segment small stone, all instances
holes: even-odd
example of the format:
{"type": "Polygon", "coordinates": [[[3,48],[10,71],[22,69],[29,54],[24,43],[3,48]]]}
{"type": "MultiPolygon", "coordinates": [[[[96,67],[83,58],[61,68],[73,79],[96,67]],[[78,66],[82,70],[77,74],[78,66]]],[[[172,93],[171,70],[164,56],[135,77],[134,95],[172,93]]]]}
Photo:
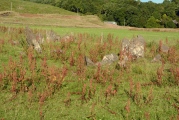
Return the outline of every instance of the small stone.
{"type": "Polygon", "coordinates": [[[169,49],[169,46],[168,46],[164,44],[162,44],[160,48],[160,51],[166,53],[168,53],[169,49]]]}
{"type": "Polygon", "coordinates": [[[157,54],[153,59],[151,62],[160,62],[161,60],[161,55],[159,54],[157,54]]]}
{"type": "Polygon", "coordinates": [[[95,65],[86,55],[85,57],[85,64],[88,66],[95,66],[95,65]]]}
{"type": "Polygon", "coordinates": [[[110,64],[118,60],[120,58],[115,54],[108,54],[110,55],[105,55],[100,63],[101,65],[110,64]]]}

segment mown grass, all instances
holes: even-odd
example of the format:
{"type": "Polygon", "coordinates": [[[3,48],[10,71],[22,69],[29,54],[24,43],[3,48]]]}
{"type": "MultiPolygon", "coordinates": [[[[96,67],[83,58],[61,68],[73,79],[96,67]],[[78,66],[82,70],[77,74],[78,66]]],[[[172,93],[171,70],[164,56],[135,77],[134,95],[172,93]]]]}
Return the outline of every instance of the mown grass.
{"type": "Polygon", "coordinates": [[[23,26],[16,26],[9,31],[1,29],[0,36],[0,63],[1,67],[0,72],[0,119],[50,119],[73,120],[94,119],[100,120],[143,119],[157,119],[161,120],[176,119],[179,115],[178,111],[179,101],[179,91],[177,81],[178,78],[173,74],[176,73],[167,71],[170,69],[174,70],[179,67],[179,55],[178,34],[175,32],[157,32],[135,31],[117,29],[85,28],[43,27],[31,27],[36,31],[40,31],[52,29],[62,36],[73,32],[73,41],[69,42],[43,43],[43,51],[40,55],[33,50],[28,48],[26,44],[19,44],[26,39],[25,38],[23,26]],[[142,35],[146,41],[146,46],[145,57],[137,60],[138,61],[131,61],[127,69],[116,69],[116,62],[109,66],[97,67],[88,67],[83,64],[83,57],[86,55],[93,59],[101,60],[103,55],[113,53],[117,54],[120,50],[120,41],[125,37],[130,39],[139,34],[142,35]],[[168,41],[168,45],[175,48],[176,51],[170,55],[164,53],[165,61],[165,69],[162,76],[162,84],[157,84],[157,69],[162,66],[162,63],[151,63],[152,58],[157,52],[159,45],[159,40],[166,44],[166,38],[168,41]],[[63,76],[66,69],[67,69],[67,73],[61,83],[61,84],[54,82],[55,76],[60,78],[63,76]],[[53,50],[60,50],[64,50],[63,54],[54,53],[53,50]],[[176,61],[170,61],[167,56],[174,56],[176,61]],[[21,79],[19,75],[24,75],[23,81],[15,81],[21,79]],[[14,45],[12,41],[19,41],[20,43],[14,45]],[[25,75],[18,71],[25,70],[26,74],[25,75]],[[103,40],[101,43],[101,35],[103,35],[103,40]],[[74,61],[74,64],[71,63],[73,57],[74,61]],[[33,60],[35,60],[35,65],[33,64],[33,60]],[[116,88],[117,92],[113,93],[116,88]],[[22,28],[22,32],[18,33],[22,28]],[[74,55],[72,58],[72,52],[74,55]]]}
{"type": "MultiPolygon", "coordinates": [[[[46,26],[39,26],[29,25],[31,28],[36,29],[44,29],[48,30],[53,29],[58,34],[62,36],[68,35],[72,33],[72,34],[76,34],[80,33],[84,34],[85,33],[89,34],[93,36],[102,36],[107,37],[108,33],[109,34],[113,35],[114,38],[121,40],[125,38],[130,39],[138,35],[141,35],[146,38],[144,39],[148,42],[153,42],[151,41],[158,42],[161,40],[168,40],[170,41],[169,45],[170,44],[174,43],[171,41],[175,41],[178,40],[179,36],[178,32],[163,32],[157,31],[159,32],[154,31],[134,30],[127,29],[123,29],[103,28],[92,28],[74,27],[70,27],[46,26]]],[[[10,27],[8,26],[15,27],[22,27],[22,25],[5,24],[4,26],[10,27]]]]}
{"type": "Polygon", "coordinates": [[[26,1],[22,0],[2,0],[0,4],[0,11],[11,11],[11,2],[12,4],[12,11],[14,11],[20,13],[24,13],[39,14],[55,14],[70,15],[75,15],[76,13],[71,12],[60,8],[49,5],[44,4],[40,4],[26,1]]]}
{"type": "Polygon", "coordinates": [[[60,34],[64,34],[72,32],[77,33],[88,33],[94,35],[102,35],[106,36],[111,33],[111,34],[120,39],[127,38],[129,39],[138,35],[140,35],[144,36],[147,41],[152,41],[167,40],[165,39],[172,40],[178,40],[179,36],[178,32],[160,32],[144,31],[137,31],[125,29],[119,29],[103,28],[95,28],[95,31],[94,28],[72,28],[59,27],[55,28],[52,28],[60,34]]]}
{"type": "MultiPolygon", "coordinates": [[[[130,39],[138,35],[141,35],[146,38],[144,39],[148,42],[152,42],[153,41],[158,42],[160,40],[170,40],[170,44],[174,43],[171,41],[175,41],[178,40],[179,36],[178,32],[163,32],[157,31],[159,32],[153,31],[133,30],[122,28],[124,29],[117,28],[119,29],[111,28],[92,28],[74,27],[66,27],[44,26],[32,26],[34,25],[30,26],[35,29],[52,29],[60,35],[65,36],[63,35],[68,35],[72,33],[76,34],[81,33],[85,33],[89,34],[93,36],[102,36],[107,37],[108,33],[109,34],[113,35],[114,38],[119,39],[121,40],[125,38],[130,39]]],[[[17,26],[22,26],[20,25],[14,25],[17,26]]],[[[11,26],[13,26],[12,24],[11,26]]]]}

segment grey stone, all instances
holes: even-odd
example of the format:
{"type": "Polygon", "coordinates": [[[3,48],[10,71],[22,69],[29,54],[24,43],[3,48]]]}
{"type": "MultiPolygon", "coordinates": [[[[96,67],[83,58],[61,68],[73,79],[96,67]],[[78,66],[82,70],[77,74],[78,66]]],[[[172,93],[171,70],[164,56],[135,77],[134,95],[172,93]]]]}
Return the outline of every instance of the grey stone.
{"type": "Polygon", "coordinates": [[[51,31],[46,31],[46,40],[48,43],[51,42],[59,41],[60,40],[60,36],[56,34],[53,30],[49,30],[51,31]]]}
{"type": "Polygon", "coordinates": [[[122,42],[122,51],[125,51],[123,50],[128,51],[130,43],[131,42],[127,39],[123,39],[122,42]]]}
{"type": "Polygon", "coordinates": [[[36,39],[39,44],[43,44],[44,42],[44,37],[40,34],[42,33],[37,33],[36,35],[36,39]]]}
{"type": "Polygon", "coordinates": [[[134,38],[131,40],[130,41],[126,39],[122,40],[122,51],[126,52],[124,53],[129,53],[131,55],[135,58],[144,57],[145,42],[144,38],[141,36],[139,35],[135,38],[134,38]]]}
{"type": "Polygon", "coordinates": [[[33,46],[34,48],[37,52],[41,52],[42,50],[38,42],[37,41],[35,36],[31,29],[28,27],[25,28],[26,40],[29,46],[33,46]]]}
{"type": "Polygon", "coordinates": [[[130,41],[129,49],[129,53],[133,56],[136,56],[137,58],[141,57],[145,57],[144,56],[145,42],[143,38],[140,36],[141,37],[134,38],[134,39],[130,41]]]}
{"type": "Polygon", "coordinates": [[[27,27],[25,28],[26,40],[29,45],[33,45],[32,40],[33,39],[35,39],[35,36],[32,31],[29,27],[27,27]]]}
{"type": "Polygon", "coordinates": [[[103,61],[101,61],[94,63],[87,57],[85,55],[85,64],[88,66],[97,66],[99,63],[101,66],[105,65],[109,65],[113,63],[114,62],[118,61],[119,58],[118,55],[114,54],[107,54],[109,55],[105,55],[102,60],[103,61]]]}
{"type": "Polygon", "coordinates": [[[126,68],[126,64],[128,60],[129,62],[129,60],[132,56],[132,59],[136,59],[140,57],[144,57],[145,43],[145,41],[143,37],[139,35],[137,37],[132,39],[133,40],[123,39],[122,42],[122,47],[121,45],[122,50],[121,52],[120,59],[117,64],[117,66],[116,64],[117,68],[126,68]]]}
{"type": "Polygon", "coordinates": [[[95,65],[86,55],[85,57],[85,65],[90,66],[95,66],[95,65]]]}
{"type": "Polygon", "coordinates": [[[115,54],[108,54],[110,55],[105,55],[102,60],[101,62],[97,62],[96,65],[98,65],[100,63],[102,65],[108,64],[109,65],[118,60],[119,60],[119,57],[115,54]]]}
{"type": "Polygon", "coordinates": [[[137,36],[138,41],[139,41],[144,44],[145,44],[145,39],[142,37],[144,36],[138,35],[137,36]]]}
{"type": "Polygon", "coordinates": [[[161,60],[161,55],[159,54],[157,54],[153,59],[151,62],[160,62],[161,60]]]}
{"type": "Polygon", "coordinates": [[[167,44],[162,44],[160,47],[160,51],[166,53],[168,53],[169,49],[169,46],[165,45],[167,44]]]}

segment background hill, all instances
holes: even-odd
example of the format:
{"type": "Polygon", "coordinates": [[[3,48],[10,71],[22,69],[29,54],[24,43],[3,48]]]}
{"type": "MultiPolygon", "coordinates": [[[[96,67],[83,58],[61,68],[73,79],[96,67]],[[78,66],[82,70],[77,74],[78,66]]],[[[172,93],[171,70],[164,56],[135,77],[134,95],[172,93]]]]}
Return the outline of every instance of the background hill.
{"type": "Polygon", "coordinates": [[[20,13],[24,13],[39,14],[56,14],[71,15],[75,15],[76,13],[65,10],[58,7],[53,6],[45,4],[40,4],[26,1],[20,0],[1,0],[0,5],[0,11],[11,11],[11,2],[12,4],[12,11],[14,11],[20,13]]]}
{"type": "Polygon", "coordinates": [[[105,24],[96,16],[94,15],[86,15],[88,16],[81,15],[83,16],[76,14],[78,13],[68,11],[58,7],[53,6],[46,4],[35,3],[26,1],[18,0],[7,0],[5,1],[1,1],[0,8],[0,20],[2,24],[6,23],[15,24],[37,25],[57,26],[61,26],[70,27],[68,26],[77,27],[104,27],[105,24]],[[11,9],[11,2],[12,4],[12,12],[11,9]]]}
{"type": "Polygon", "coordinates": [[[98,15],[102,20],[107,21],[114,21],[118,23],[116,24],[123,26],[123,25],[128,26],[143,28],[174,28],[179,27],[179,0],[164,0],[164,2],[160,4],[154,3],[150,1],[148,2],[140,2],[140,0],[88,0],[90,1],[84,0],[25,0],[35,2],[57,6],[64,9],[75,12],[79,12],[83,14],[92,15],[98,15]]]}

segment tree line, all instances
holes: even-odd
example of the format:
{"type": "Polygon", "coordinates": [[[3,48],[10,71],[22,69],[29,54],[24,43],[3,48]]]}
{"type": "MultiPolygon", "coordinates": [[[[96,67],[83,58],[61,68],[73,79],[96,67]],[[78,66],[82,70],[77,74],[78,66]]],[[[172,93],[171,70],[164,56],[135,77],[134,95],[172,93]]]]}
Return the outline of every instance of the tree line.
{"type": "Polygon", "coordinates": [[[118,23],[116,24],[123,26],[123,25],[128,26],[143,28],[179,28],[179,0],[164,0],[163,3],[159,4],[151,2],[152,1],[146,2],[142,2],[139,0],[27,0],[25,1],[38,2],[36,3],[50,4],[70,11],[88,15],[97,15],[104,21],[114,21],[118,23]]]}

